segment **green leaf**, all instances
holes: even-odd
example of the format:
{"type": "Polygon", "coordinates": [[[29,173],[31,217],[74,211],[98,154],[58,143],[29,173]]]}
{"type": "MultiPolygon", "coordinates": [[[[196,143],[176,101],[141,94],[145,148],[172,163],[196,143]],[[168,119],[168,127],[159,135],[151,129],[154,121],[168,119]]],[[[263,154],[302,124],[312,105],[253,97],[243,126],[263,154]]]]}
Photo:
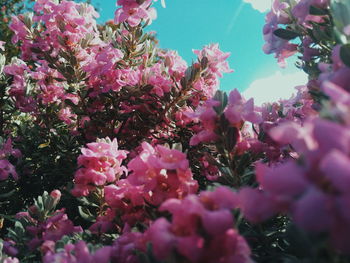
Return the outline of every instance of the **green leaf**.
{"type": "Polygon", "coordinates": [[[300,35],[299,33],[291,30],[285,29],[284,29],[281,28],[276,30],[272,33],[278,37],[286,40],[290,40],[294,39],[300,35]]]}
{"type": "Polygon", "coordinates": [[[317,16],[321,16],[326,15],[328,14],[327,10],[316,7],[311,5],[309,9],[309,14],[317,16]]]}
{"type": "Polygon", "coordinates": [[[346,44],[342,46],[340,50],[340,57],[342,61],[346,66],[350,67],[350,44],[346,44]]]}
{"type": "Polygon", "coordinates": [[[14,188],[13,190],[7,193],[2,194],[0,195],[0,199],[3,199],[11,197],[16,191],[14,188]]]}
{"type": "Polygon", "coordinates": [[[78,206],[78,210],[81,217],[87,221],[91,222],[95,222],[95,216],[90,212],[88,208],[80,206],[78,206]]]}
{"type": "Polygon", "coordinates": [[[23,236],[25,232],[25,230],[21,222],[17,221],[15,223],[15,231],[18,237],[19,236],[23,236]]]}
{"type": "Polygon", "coordinates": [[[213,107],[216,112],[218,115],[222,113],[225,109],[227,105],[228,101],[228,97],[226,93],[227,92],[225,92],[218,90],[215,95],[213,99],[221,103],[220,104],[220,105],[213,107]]]}

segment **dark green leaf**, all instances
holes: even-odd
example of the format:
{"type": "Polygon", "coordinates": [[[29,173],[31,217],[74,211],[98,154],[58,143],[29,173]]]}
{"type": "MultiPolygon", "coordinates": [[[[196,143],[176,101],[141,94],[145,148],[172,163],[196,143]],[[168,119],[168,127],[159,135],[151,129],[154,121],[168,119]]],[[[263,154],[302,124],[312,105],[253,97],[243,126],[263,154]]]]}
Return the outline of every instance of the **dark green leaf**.
{"type": "Polygon", "coordinates": [[[350,67],[350,44],[346,44],[342,46],[340,50],[340,57],[342,61],[346,66],[350,67]]]}
{"type": "Polygon", "coordinates": [[[294,39],[300,35],[299,33],[291,30],[285,29],[280,29],[282,28],[275,30],[274,33],[277,37],[287,40],[291,40],[294,39]]]}
{"type": "Polygon", "coordinates": [[[326,15],[328,14],[327,10],[322,9],[311,5],[309,9],[309,14],[317,16],[321,16],[326,15]]]}
{"type": "Polygon", "coordinates": [[[215,95],[213,99],[221,103],[220,104],[220,105],[214,107],[214,109],[218,115],[222,113],[226,107],[228,102],[228,97],[226,93],[222,91],[218,90],[215,95]]]}
{"type": "Polygon", "coordinates": [[[94,222],[95,220],[95,216],[90,212],[88,208],[80,206],[78,207],[79,213],[83,219],[84,219],[90,222],[94,222]]]}

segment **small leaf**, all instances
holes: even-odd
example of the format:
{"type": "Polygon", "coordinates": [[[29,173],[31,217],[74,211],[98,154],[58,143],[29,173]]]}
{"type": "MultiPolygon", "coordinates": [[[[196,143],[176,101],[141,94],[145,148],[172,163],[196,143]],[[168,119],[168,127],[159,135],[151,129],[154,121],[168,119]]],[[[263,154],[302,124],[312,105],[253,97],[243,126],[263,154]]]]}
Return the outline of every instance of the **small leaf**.
{"type": "Polygon", "coordinates": [[[22,236],[25,232],[25,230],[21,222],[17,221],[15,223],[15,231],[17,235],[18,236],[22,236]]]}
{"type": "Polygon", "coordinates": [[[299,33],[291,30],[285,29],[284,29],[281,28],[276,30],[272,33],[278,37],[286,40],[290,40],[294,39],[300,35],[299,33]]]}
{"type": "Polygon", "coordinates": [[[234,148],[240,136],[239,130],[235,127],[228,127],[226,137],[226,146],[228,151],[231,152],[234,148]]]}
{"type": "Polygon", "coordinates": [[[49,146],[50,144],[50,140],[49,142],[43,143],[38,146],[39,149],[45,148],[49,146]]]}
{"type": "Polygon", "coordinates": [[[346,44],[342,46],[340,50],[340,57],[342,61],[346,66],[350,67],[350,44],[346,44]]]}

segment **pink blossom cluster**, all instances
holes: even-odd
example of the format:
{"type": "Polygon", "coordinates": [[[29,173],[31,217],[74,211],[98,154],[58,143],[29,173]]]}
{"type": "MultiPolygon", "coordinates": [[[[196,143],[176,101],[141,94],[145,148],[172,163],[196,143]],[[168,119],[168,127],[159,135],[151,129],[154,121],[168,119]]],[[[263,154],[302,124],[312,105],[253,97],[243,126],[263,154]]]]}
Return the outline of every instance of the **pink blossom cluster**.
{"type": "Polygon", "coordinates": [[[298,23],[307,27],[312,27],[312,26],[310,22],[324,22],[324,16],[314,15],[310,14],[310,8],[311,6],[322,9],[326,9],[329,5],[330,4],[330,0],[301,0],[303,1],[298,1],[298,3],[294,6],[292,10],[292,14],[298,21],[298,23]]]}
{"type": "Polygon", "coordinates": [[[201,50],[194,50],[194,53],[199,57],[197,58],[201,61],[205,58],[206,58],[208,62],[208,66],[207,70],[211,73],[221,77],[223,76],[222,73],[229,73],[233,71],[231,70],[229,66],[227,61],[226,61],[230,54],[229,52],[225,53],[220,50],[218,44],[213,44],[206,46],[201,50]]]}
{"type": "Polygon", "coordinates": [[[87,245],[84,241],[79,241],[74,244],[69,244],[65,245],[61,251],[55,252],[55,242],[50,241],[46,241],[41,245],[41,249],[44,255],[42,259],[43,263],[59,262],[70,263],[92,263],[96,262],[105,263],[111,262],[110,260],[112,249],[111,247],[107,246],[97,249],[94,253],[90,253],[89,249],[87,245]]]}
{"type": "Polygon", "coordinates": [[[250,250],[245,240],[237,232],[233,227],[234,220],[231,211],[237,204],[237,199],[234,193],[226,187],[219,187],[213,192],[201,192],[199,196],[195,195],[189,195],[184,200],[172,199],[168,200],[161,205],[160,211],[168,211],[172,216],[171,222],[164,218],[157,219],[144,234],[147,241],[151,242],[156,259],[163,260],[172,257],[175,253],[184,257],[186,261],[191,262],[252,262],[250,258],[250,250]]]}
{"type": "MultiPolygon", "coordinates": [[[[25,234],[30,237],[28,241],[23,240],[28,248],[32,251],[46,244],[54,244],[64,236],[83,231],[80,226],[74,226],[73,222],[69,220],[64,208],[55,211],[54,209],[60,200],[61,196],[61,192],[58,190],[53,190],[50,194],[42,199],[43,203],[39,204],[37,203],[29,207],[27,212],[21,212],[17,213],[16,218],[21,226],[23,226],[25,230],[25,234]]],[[[5,253],[10,256],[15,256],[19,254],[16,242],[10,239],[4,242],[4,247],[3,249],[5,253]]],[[[18,241],[22,243],[22,240],[18,241]]]]}
{"type": "Polygon", "coordinates": [[[9,95],[15,100],[15,105],[20,111],[25,112],[32,112],[36,110],[36,105],[34,97],[28,94],[27,95],[28,83],[28,75],[30,70],[23,60],[16,59],[12,59],[11,64],[4,66],[4,73],[13,76],[14,78],[9,90],[9,95]]]}
{"type": "Polygon", "coordinates": [[[151,8],[152,0],[144,0],[140,1],[134,0],[118,0],[116,4],[123,7],[117,9],[115,13],[115,22],[118,24],[126,21],[130,26],[135,27],[139,25],[143,21],[150,23],[152,20],[156,19],[157,15],[156,11],[152,6],[151,8]]]}
{"type": "Polygon", "coordinates": [[[295,44],[289,43],[289,41],[278,37],[273,32],[278,29],[278,24],[287,24],[291,23],[291,19],[288,14],[288,10],[291,8],[290,4],[284,1],[274,0],[271,10],[266,16],[266,23],[263,29],[263,33],[265,42],[266,42],[263,48],[263,50],[266,54],[270,54],[274,53],[276,58],[278,59],[278,63],[283,67],[285,66],[285,59],[291,56],[297,52],[297,45],[295,44]]]}
{"type": "Polygon", "coordinates": [[[143,143],[140,153],[128,163],[129,175],[124,179],[120,180],[114,184],[110,184],[104,188],[106,203],[113,209],[106,212],[107,216],[101,217],[93,228],[97,228],[97,226],[106,224],[111,225],[108,221],[116,215],[120,215],[122,220],[130,225],[134,225],[137,221],[148,221],[149,219],[145,210],[145,206],[149,205],[158,207],[166,200],[172,198],[182,199],[189,194],[197,193],[198,187],[198,183],[193,178],[186,155],[177,150],[173,150],[163,146],[159,145],[154,148],[149,143],[143,143]]]}
{"type": "Polygon", "coordinates": [[[329,117],[336,119],[347,125],[350,124],[349,114],[350,110],[350,91],[349,78],[350,68],[343,63],[340,57],[340,46],[338,45],[333,49],[332,58],[332,63],[330,64],[323,63],[319,65],[321,72],[320,76],[317,80],[317,84],[324,93],[329,96],[330,101],[331,105],[327,110],[329,117]]]}
{"type": "Polygon", "coordinates": [[[112,140],[108,139],[102,139],[96,142],[87,144],[87,148],[82,148],[81,153],[83,154],[78,157],[78,164],[80,168],[77,171],[74,178],[75,186],[71,193],[75,196],[86,196],[98,186],[102,187],[108,183],[116,182],[122,175],[127,173],[126,167],[122,165],[123,160],[126,159],[128,151],[118,150],[118,144],[116,139],[112,140]]]}
{"type": "Polygon", "coordinates": [[[227,59],[230,55],[230,53],[221,51],[218,44],[209,44],[211,45],[204,46],[202,50],[192,50],[197,55],[199,63],[207,69],[203,73],[198,80],[193,85],[196,90],[203,90],[206,97],[210,98],[214,95],[216,90],[218,89],[219,83],[218,77],[222,77],[224,73],[230,73],[234,71],[229,67],[227,59]]]}
{"type": "Polygon", "coordinates": [[[8,179],[10,175],[14,178],[12,179],[18,180],[19,177],[16,171],[15,166],[7,159],[12,156],[17,159],[21,157],[22,155],[19,149],[14,149],[12,143],[12,139],[8,138],[4,143],[1,148],[0,151],[0,181],[8,179]]]}
{"type": "Polygon", "coordinates": [[[128,167],[129,171],[131,171],[127,179],[132,185],[139,186],[143,186],[143,190],[146,194],[144,197],[147,202],[157,206],[167,199],[172,198],[177,198],[181,199],[189,194],[196,193],[198,189],[197,181],[192,178],[192,173],[189,167],[189,163],[185,154],[177,150],[168,148],[164,146],[158,145],[154,148],[149,143],[142,143],[142,150],[137,157],[136,157],[129,162],[128,167]]]}
{"type": "Polygon", "coordinates": [[[292,122],[283,123],[270,131],[270,136],[281,145],[290,144],[300,156],[298,162],[291,157],[280,163],[269,166],[265,164],[258,164],[256,168],[257,180],[260,184],[260,189],[250,190],[244,190],[240,193],[243,212],[250,221],[257,222],[264,220],[278,212],[290,213],[296,224],[307,231],[329,233],[334,246],[344,252],[349,252],[350,248],[345,241],[350,233],[350,218],[346,208],[350,201],[347,186],[350,181],[349,174],[350,133],[348,127],[329,121],[316,118],[312,120],[305,121],[302,126],[292,122]],[[258,202],[259,209],[255,210],[258,202]]]}
{"type": "Polygon", "coordinates": [[[137,263],[141,260],[135,255],[135,251],[146,252],[148,244],[152,245],[152,252],[157,260],[168,260],[172,258],[182,258],[182,262],[253,262],[250,258],[250,249],[246,242],[233,227],[234,221],[231,210],[237,207],[238,203],[237,195],[229,189],[224,187],[220,187],[212,192],[201,192],[199,196],[191,194],[183,199],[168,199],[160,206],[159,210],[163,212],[169,212],[172,216],[171,220],[161,217],[154,221],[144,233],[138,232],[133,232],[127,224],[122,234],[112,245],[111,262],[128,262],[137,263]]]}
{"type": "MultiPolygon", "coordinates": [[[[151,35],[145,34],[140,36],[141,28],[129,28],[124,25],[107,25],[101,35],[94,19],[98,16],[91,6],[67,1],[42,0],[36,2],[33,15],[13,17],[11,28],[14,33],[14,42],[21,42],[21,55],[24,61],[18,59],[5,67],[5,73],[13,78],[9,93],[20,111],[33,114],[40,125],[46,125],[45,116],[37,107],[43,103],[55,115],[53,118],[64,123],[75,137],[81,135],[93,142],[98,137],[115,136],[136,139],[135,145],[139,144],[141,135],[150,138],[157,132],[158,138],[165,139],[175,136],[172,122],[191,124],[191,119],[186,116],[185,112],[198,106],[205,100],[213,96],[218,86],[218,79],[223,73],[230,72],[227,60],[229,53],[223,53],[215,43],[195,52],[198,56],[198,62],[188,68],[186,62],[175,52],[154,48],[151,35]],[[135,123],[140,122],[140,116],[150,118],[155,124],[147,131],[141,131],[139,127],[135,127],[135,123]],[[102,126],[99,119],[108,112],[109,117],[104,117],[106,124],[102,126]],[[113,114],[118,114],[118,120],[110,119],[113,114]],[[27,63],[23,61],[35,62],[27,63]],[[183,106],[179,107],[180,102],[183,106]]],[[[147,19],[143,15],[152,13],[151,1],[122,0],[117,3],[122,6],[117,11],[118,23],[127,20],[130,25],[138,19],[147,19]]]]}
{"type": "Polygon", "coordinates": [[[11,30],[15,33],[12,39],[14,43],[21,41],[22,58],[26,60],[32,58],[35,60],[40,60],[40,56],[36,53],[35,49],[38,49],[42,52],[47,52],[54,57],[58,55],[61,49],[68,51],[75,52],[79,57],[89,55],[81,47],[82,41],[89,35],[94,41],[89,43],[94,45],[103,44],[99,38],[95,18],[99,16],[91,5],[79,4],[72,1],[62,1],[58,3],[52,0],[41,0],[35,2],[34,9],[35,13],[32,18],[21,15],[13,18],[10,26],[11,30]],[[34,24],[44,26],[35,30],[31,28],[34,24]]]}
{"type": "Polygon", "coordinates": [[[329,0],[306,0],[290,1],[274,0],[272,6],[271,10],[266,16],[266,23],[263,30],[265,42],[263,49],[266,54],[270,54],[274,53],[281,67],[285,67],[286,65],[285,59],[293,55],[300,50],[299,45],[289,40],[290,37],[292,39],[298,36],[301,40],[301,47],[303,51],[303,58],[307,61],[319,54],[318,48],[314,45],[314,41],[305,33],[309,29],[313,28],[313,23],[321,23],[326,21],[325,19],[326,15],[314,15],[310,14],[310,8],[328,9],[330,3],[329,0]],[[286,30],[294,35],[285,38],[275,35],[275,30],[286,30]]]}
{"type": "Polygon", "coordinates": [[[228,101],[228,105],[225,111],[225,117],[227,118],[231,125],[238,127],[240,127],[242,122],[243,122],[247,121],[255,124],[259,124],[262,120],[260,113],[258,113],[256,108],[254,106],[254,99],[252,98],[247,101],[240,94],[236,88],[235,90],[231,91],[229,97],[228,101]]]}
{"type": "MultiPolygon", "coordinates": [[[[69,220],[67,214],[65,214],[65,209],[62,209],[55,211],[54,215],[50,217],[46,220],[41,222],[33,218],[30,214],[21,213],[16,216],[24,218],[29,221],[32,225],[27,226],[26,229],[27,233],[32,236],[32,238],[27,245],[31,249],[33,250],[39,246],[46,241],[52,241],[54,242],[60,240],[63,236],[77,232],[83,232],[82,228],[79,226],[74,226],[73,221],[69,220]]],[[[36,212],[30,210],[32,215],[36,212]]],[[[34,210],[37,208],[33,207],[34,210]]]]}
{"type": "MultiPolygon", "coordinates": [[[[190,114],[194,119],[200,122],[200,127],[197,129],[196,127],[196,134],[191,138],[190,145],[197,145],[202,142],[212,142],[218,140],[221,135],[218,132],[220,118],[219,114],[215,111],[215,107],[219,107],[220,103],[214,99],[206,101],[202,106],[199,106],[194,114],[190,114]]],[[[262,118],[261,116],[260,109],[254,106],[254,102],[253,97],[247,101],[242,97],[238,90],[234,89],[236,90],[231,91],[228,100],[228,104],[223,110],[223,114],[228,121],[230,126],[235,127],[241,129],[245,122],[249,122],[254,124],[258,124],[262,122],[262,118]]]]}
{"type": "Polygon", "coordinates": [[[213,106],[218,106],[219,102],[211,99],[206,101],[203,105],[198,107],[194,113],[191,112],[187,113],[201,124],[193,130],[197,133],[191,138],[190,143],[192,146],[197,145],[202,142],[211,142],[216,141],[219,137],[215,132],[217,125],[218,118],[217,114],[213,108],[213,106]]]}
{"type": "MultiPolygon", "coordinates": [[[[64,81],[71,78],[70,74],[77,76],[80,74],[77,69],[78,65],[82,67],[94,62],[97,51],[107,45],[100,39],[95,18],[99,16],[91,5],[79,4],[72,1],[61,1],[43,0],[35,2],[34,9],[35,13],[32,15],[21,15],[13,17],[9,28],[14,32],[12,40],[14,43],[21,42],[21,58],[25,61],[31,60],[35,62],[34,66],[26,66],[24,62],[18,60],[10,65],[5,67],[5,73],[14,76],[14,81],[11,87],[10,94],[16,101],[17,107],[26,112],[31,112],[35,111],[36,100],[45,104],[57,104],[62,103],[67,99],[72,101],[77,104],[77,95],[73,92],[67,93],[67,85],[64,81]],[[67,71],[66,65],[73,62],[73,66],[67,71]],[[70,57],[74,57],[74,62],[70,57]],[[29,88],[30,81],[32,83],[29,88]]],[[[71,109],[67,106],[60,114],[62,120],[71,125],[77,117],[73,114],[66,114],[71,109]]]]}

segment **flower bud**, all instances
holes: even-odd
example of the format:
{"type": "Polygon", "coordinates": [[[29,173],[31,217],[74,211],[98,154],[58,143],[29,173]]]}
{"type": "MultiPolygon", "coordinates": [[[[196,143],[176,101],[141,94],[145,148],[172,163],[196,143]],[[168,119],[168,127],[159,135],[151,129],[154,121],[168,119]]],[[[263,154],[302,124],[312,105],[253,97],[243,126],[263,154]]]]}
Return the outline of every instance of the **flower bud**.
{"type": "Polygon", "coordinates": [[[56,189],[57,190],[53,190],[50,194],[50,195],[54,200],[54,205],[58,205],[57,204],[60,200],[61,196],[61,192],[60,191],[56,189]]]}

